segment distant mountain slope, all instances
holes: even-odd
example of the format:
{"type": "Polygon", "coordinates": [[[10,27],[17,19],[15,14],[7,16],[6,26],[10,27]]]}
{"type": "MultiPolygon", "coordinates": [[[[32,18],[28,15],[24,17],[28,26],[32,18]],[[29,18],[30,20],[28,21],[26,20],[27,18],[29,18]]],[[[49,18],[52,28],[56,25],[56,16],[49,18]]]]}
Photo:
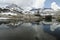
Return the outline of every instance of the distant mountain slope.
{"type": "Polygon", "coordinates": [[[20,12],[24,10],[15,4],[7,3],[0,3],[0,8],[5,9],[3,8],[7,9],[11,9],[12,11],[16,11],[20,12]]]}

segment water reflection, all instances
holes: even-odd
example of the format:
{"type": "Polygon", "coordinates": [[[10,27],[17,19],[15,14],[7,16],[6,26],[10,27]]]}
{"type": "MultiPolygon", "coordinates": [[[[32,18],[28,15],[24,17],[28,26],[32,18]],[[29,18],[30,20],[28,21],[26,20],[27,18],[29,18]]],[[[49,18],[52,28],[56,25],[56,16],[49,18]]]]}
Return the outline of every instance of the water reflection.
{"type": "Polygon", "coordinates": [[[50,30],[51,25],[49,24],[43,24],[43,30],[48,33],[54,36],[59,40],[60,40],[60,28],[59,27],[57,28],[53,31],[50,30]]]}
{"type": "MultiPolygon", "coordinates": [[[[36,25],[37,24],[33,25],[31,23],[25,23],[21,25],[18,25],[19,26],[13,29],[11,29],[11,27],[8,26],[3,24],[0,26],[0,37],[2,39],[4,38],[4,40],[6,39],[6,40],[10,40],[11,39],[11,40],[56,40],[56,38],[51,35],[43,31],[45,31],[48,30],[48,32],[50,31],[49,28],[44,28],[43,25],[36,25]],[[44,29],[44,30],[43,30],[44,29]]],[[[45,27],[47,27],[47,25],[44,25],[45,27]]],[[[49,26],[49,25],[48,25],[49,26]]]]}

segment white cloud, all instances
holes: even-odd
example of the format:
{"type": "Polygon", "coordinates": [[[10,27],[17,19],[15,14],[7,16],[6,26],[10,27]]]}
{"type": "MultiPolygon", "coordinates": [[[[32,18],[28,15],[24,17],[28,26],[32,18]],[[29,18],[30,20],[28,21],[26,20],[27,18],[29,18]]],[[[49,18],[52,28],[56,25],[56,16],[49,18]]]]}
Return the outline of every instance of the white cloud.
{"type": "Polygon", "coordinates": [[[60,9],[60,7],[55,3],[57,2],[53,2],[52,4],[51,2],[51,8],[55,10],[56,10],[60,9]]]}
{"type": "Polygon", "coordinates": [[[38,8],[43,8],[44,6],[44,4],[46,0],[36,0],[34,4],[33,3],[33,7],[38,8]]]}
{"type": "Polygon", "coordinates": [[[0,3],[12,3],[16,4],[24,9],[29,10],[29,6],[30,8],[34,2],[34,0],[0,0],[0,3]],[[28,8],[27,9],[27,7],[28,7],[28,8]]]}
{"type": "Polygon", "coordinates": [[[16,4],[20,6],[30,6],[32,2],[33,4],[33,1],[31,0],[0,0],[0,3],[12,3],[16,4]]]}
{"type": "Polygon", "coordinates": [[[44,6],[44,4],[45,0],[0,0],[0,3],[12,3],[16,4],[24,9],[28,10],[32,8],[29,7],[39,8],[43,8],[44,6]],[[27,7],[28,7],[28,8],[27,9],[27,7]]]}

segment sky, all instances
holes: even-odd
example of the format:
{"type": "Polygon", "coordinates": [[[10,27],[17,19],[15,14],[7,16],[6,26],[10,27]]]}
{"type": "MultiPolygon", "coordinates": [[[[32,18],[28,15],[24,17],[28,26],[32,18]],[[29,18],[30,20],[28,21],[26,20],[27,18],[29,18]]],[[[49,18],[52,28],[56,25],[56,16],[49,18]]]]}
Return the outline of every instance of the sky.
{"type": "Polygon", "coordinates": [[[53,8],[51,9],[56,10],[60,9],[60,0],[46,0],[44,6],[44,8],[53,8]]]}
{"type": "Polygon", "coordinates": [[[60,0],[0,0],[0,3],[12,3],[16,4],[26,10],[30,10],[32,8],[51,8],[55,10],[56,10],[60,8],[60,0]],[[57,9],[55,9],[55,8],[56,8],[57,9]]]}
{"type": "Polygon", "coordinates": [[[51,7],[51,3],[56,2],[56,4],[60,6],[60,0],[46,0],[45,2],[45,6],[43,7],[47,8],[50,8],[51,7]]]}

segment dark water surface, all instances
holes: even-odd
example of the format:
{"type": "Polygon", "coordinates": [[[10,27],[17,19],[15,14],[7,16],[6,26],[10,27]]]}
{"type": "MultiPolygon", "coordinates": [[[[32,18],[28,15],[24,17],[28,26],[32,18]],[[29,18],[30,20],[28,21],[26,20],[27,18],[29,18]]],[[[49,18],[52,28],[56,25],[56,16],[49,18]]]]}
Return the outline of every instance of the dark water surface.
{"type": "Polygon", "coordinates": [[[18,26],[15,28],[15,27],[8,26],[3,24],[2,25],[0,25],[0,40],[56,40],[56,38],[48,33],[50,33],[49,27],[46,27],[46,26],[49,26],[49,25],[44,25],[44,26],[43,25],[33,25],[29,23],[24,23],[24,24],[18,26]],[[45,26],[45,27],[44,27],[45,26]],[[47,30],[47,31],[46,30],[47,30]],[[46,32],[45,32],[46,31],[46,32]]]}
{"type": "Polygon", "coordinates": [[[50,28],[51,25],[49,24],[43,24],[43,30],[48,33],[54,36],[59,40],[60,40],[60,27],[58,27],[55,31],[51,31],[50,28]]]}

